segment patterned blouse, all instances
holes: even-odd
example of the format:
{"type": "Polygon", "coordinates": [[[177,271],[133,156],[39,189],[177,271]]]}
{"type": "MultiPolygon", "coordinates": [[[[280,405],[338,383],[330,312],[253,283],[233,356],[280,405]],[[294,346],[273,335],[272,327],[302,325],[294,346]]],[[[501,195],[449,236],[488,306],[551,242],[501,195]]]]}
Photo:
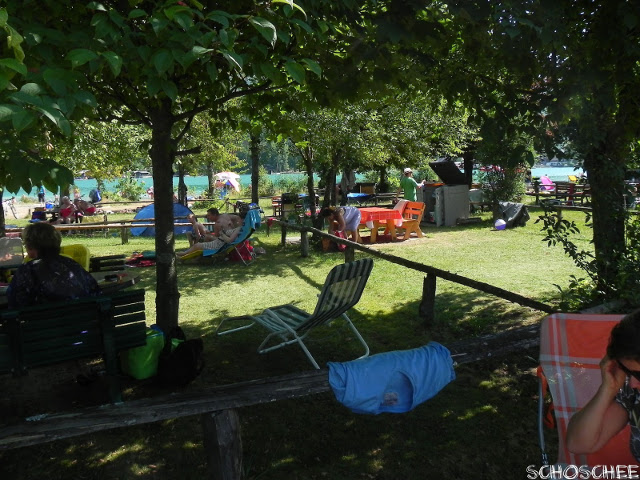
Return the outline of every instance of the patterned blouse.
{"type": "Polygon", "coordinates": [[[99,295],[100,289],[95,279],[75,261],[65,256],[58,255],[44,259],[36,259],[20,266],[14,275],[7,292],[9,308],[61,301],[99,295]]]}
{"type": "Polygon", "coordinates": [[[629,386],[627,381],[618,394],[615,399],[628,413],[629,417],[629,423],[631,428],[630,443],[630,449],[635,458],[640,461],[640,392],[636,389],[629,386]]]}

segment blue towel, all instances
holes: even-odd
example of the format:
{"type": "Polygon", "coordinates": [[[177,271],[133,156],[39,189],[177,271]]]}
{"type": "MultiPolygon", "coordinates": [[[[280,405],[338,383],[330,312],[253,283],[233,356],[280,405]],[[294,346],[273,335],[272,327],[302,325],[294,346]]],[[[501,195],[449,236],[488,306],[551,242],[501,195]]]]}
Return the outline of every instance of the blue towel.
{"type": "Polygon", "coordinates": [[[431,342],[428,345],[407,351],[395,351],[374,355],[370,357],[349,362],[329,362],[329,382],[338,401],[356,413],[380,414],[385,412],[392,413],[403,413],[411,410],[421,403],[433,397],[445,386],[455,378],[452,359],[449,350],[439,343],[431,342]]]}

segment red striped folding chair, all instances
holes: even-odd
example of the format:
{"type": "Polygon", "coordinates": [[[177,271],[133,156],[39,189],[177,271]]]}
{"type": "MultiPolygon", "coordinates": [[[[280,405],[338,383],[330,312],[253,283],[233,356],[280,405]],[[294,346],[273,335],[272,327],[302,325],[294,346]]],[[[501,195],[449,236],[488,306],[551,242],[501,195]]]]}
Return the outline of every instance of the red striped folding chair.
{"type": "Polygon", "coordinates": [[[629,448],[630,430],[628,425],[598,452],[584,455],[577,455],[568,450],[565,443],[567,426],[572,415],[581,408],[593,397],[601,382],[599,363],[605,353],[612,327],[622,319],[625,315],[573,314],[564,314],[558,313],[546,317],[541,324],[540,359],[538,374],[540,381],[539,433],[543,464],[549,465],[544,438],[544,428],[545,418],[552,419],[549,406],[554,410],[558,436],[558,453],[557,464],[580,465],[634,465],[638,463],[632,455],[629,448]],[[547,388],[551,396],[551,404],[544,405],[547,388]]]}

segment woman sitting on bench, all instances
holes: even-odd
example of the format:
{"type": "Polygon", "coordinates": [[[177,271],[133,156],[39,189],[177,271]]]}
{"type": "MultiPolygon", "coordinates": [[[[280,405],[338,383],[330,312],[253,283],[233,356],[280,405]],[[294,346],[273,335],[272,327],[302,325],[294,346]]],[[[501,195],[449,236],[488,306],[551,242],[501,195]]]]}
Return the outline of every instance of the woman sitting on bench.
{"type": "Polygon", "coordinates": [[[74,299],[82,297],[100,295],[100,289],[95,279],[79,264],[71,258],[60,255],[61,235],[51,224],[44,222],[27,225],[22,234],[23,241],[28,255],[32,260],[20,266],[15,273],[7,291],[9,308],[74,299]]]}

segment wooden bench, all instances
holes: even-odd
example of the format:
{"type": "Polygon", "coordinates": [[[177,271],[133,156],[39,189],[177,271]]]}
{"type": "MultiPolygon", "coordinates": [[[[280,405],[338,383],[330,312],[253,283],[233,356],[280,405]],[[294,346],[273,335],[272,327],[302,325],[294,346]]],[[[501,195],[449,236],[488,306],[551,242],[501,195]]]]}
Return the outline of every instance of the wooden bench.
{"type": "Polygon", "coordinates": [[[124,254],[117,254],[115,255],[101,256],[95,257],[91,257],[89,261],[89,272],[93,272],[114,271],[124,270],[126,267],[125,263],[126,257],[124,254]]]}
{"type": "Polygon", "coordinates": [[[106,370],[110,400],[115,403],[122,401],[118,375],[118,351],[146,344],[146,331],[144,289],[114,293],[109,296],[90,297],[52,304],[46,304],[0,311],[0,373],[11,373],[15,376],[25,375],[29,369],[76,359],[103,356],[106,370]]]}

